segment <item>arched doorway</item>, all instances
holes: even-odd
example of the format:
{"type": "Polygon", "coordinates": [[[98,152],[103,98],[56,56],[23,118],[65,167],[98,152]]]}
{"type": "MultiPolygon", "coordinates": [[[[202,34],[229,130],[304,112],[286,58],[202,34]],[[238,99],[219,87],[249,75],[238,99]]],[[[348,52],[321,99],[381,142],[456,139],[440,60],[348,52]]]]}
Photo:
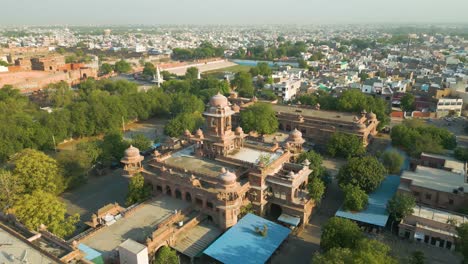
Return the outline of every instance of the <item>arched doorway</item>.
{"type": "Polygon", "coordinates": [[[181,199],[182,201],[182,194],[180,190],[176,189],[175,190],[175,195],[177,199],[181,199]]]}
{"type": "Polygon", "coordinates": [[[172,196],[172,194],[170,186],[166,186],[166,195],[171,196],[172,196]]]}
{"type": "Polygon", "coordinates": [[[82,78],[85,79],[87,79],[87,75],[88,74],[84,73],[82,78]]]}
{"type": "Polygon", "coordinates": [[[286,131],[291,131],[291,127],[288,123],[288,125],[286,125],[286,131]]]}
{"type": "Polygon", "coordinates": [[[162,186],[158,185],[157,184],[156,189],[157,191],[161,193],[163,192],[162,186]]]}
{"type": "Polygon", "coordinates": [[[190,193],[187,192],[186,195],[186,201],[188,202],[192,202],[192,198],[190,193]]]}
{"type": "Polygon", "coordinates": [[[277,219],[282,213],[282,209],[280,205],[273,203],[272,203],[270,207],[270,211],[269,213],[272,218],[277,219]]]}

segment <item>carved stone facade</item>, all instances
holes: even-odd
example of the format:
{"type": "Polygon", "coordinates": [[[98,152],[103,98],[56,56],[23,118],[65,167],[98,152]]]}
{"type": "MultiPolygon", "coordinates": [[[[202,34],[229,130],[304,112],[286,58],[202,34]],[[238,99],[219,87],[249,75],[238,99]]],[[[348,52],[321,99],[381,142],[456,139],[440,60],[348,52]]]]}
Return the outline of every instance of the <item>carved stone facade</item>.
{"type": "Polygon", "coordinates": [[[209,107],[204,114],[206,121],[206,131],[198,130],[193,134],[186,130],[183,136],[184,148],[180,151],[163,153],[155,152],[151,161],[141,170],[146,181],[152,185],[154,194],[163,194],[187,201],[204,214],[221,228],[226,229],[236,224],[243,206],[251,203],[257,214],[262,215],[269,213],[272,202],[280,207],[284,212],[302,219],[302,223],[306,223],[312,211],[314,203],[304,190],[311,172],[308,165],[290,163],[294,158],[294,153],[302,150],[303,139],[299,131],[292,132],[283,149],[275,143],[268,147],[262,146],[256,147],[255,142],[250,142],[247,136],[240,127],[232,129],[232,117],[235,113],[236,105],[231,106],[226,97],[219,94],[211,98],[209,107]],[[287,193],[287,197],[280,194],[287,193]],[[279,196],[274,195],[279,192],[279,196]]]}

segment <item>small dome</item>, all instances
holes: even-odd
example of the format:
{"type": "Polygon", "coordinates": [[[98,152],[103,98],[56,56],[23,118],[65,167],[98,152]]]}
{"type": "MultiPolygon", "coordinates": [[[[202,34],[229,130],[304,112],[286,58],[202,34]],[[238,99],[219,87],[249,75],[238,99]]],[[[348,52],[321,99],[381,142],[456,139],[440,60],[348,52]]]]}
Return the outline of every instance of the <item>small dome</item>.
{"type": "Polygon", "coordinates": [[[239,125],[235,130],[235,134],[238,135],[239,135],[243,134],[243,130],[239,125]]]}
{"type": "Polygon", "coordinates": [[[137,157],[140,156],[140,152],[138,148],[134,147],[131,144],[129,148],[125,150],[125,157],[129,158],[133,157],[137,157]]]}
{"type": "Polygon", "coordinates": [[[231,184],[235,182],[237,178],[237,177],[234,173],[227,170],[223,167],[221,170],[221,175],[220,173],[219,177],[224,184],[231,184]]]}
{"type": "Polygon", "coordinates": [[[296,174],[292,171],[291,170],[288,174],[288,177],[291,178],[295,178],[296,176],[296,174]]]}
{"type": "Polygon", "coordinates": [[[361,123],[357,123],[356,126],[361,130],[365,130],[366,129],[366,125],[365,125],[361,123]]]}
{"type": "Polygon", "coordinates": [[[200,128],[196,131],[196,135],[200,137],[201,136],[203,136],[203,132],[200,128]]]}
{"type": "Polygon", "coordinates": [[[184,135],[187,137],[191,136],[191,134],[189,130],[187,128],[184,132],[184,135]]]}
{"type": "Polygon", "coordinates": [[[291,133],[290,135],[291,139],[300,139],[302,138],[302,134],[299,130],[298,131],[296,127],[291,133]]]}
{"type": "Polygon", "coordinates": [[[367,118],[371,120],[373,120],[377,119],[376,114],[375,114],[371,111],[372,112],[368,113],[367,118]]]}
{"type": "Polygon", "coordinates": [[[210,99],[210,105],[213,107],[220,107],[222,108],[228,106],[228,99],[224,96],[218,92],[218,94],[214,96],[210,99]]]}
{"type": "Polygon", "coordinates": [[[239,112],[240,110],[240,106],[236,104],[235,104],[231,107],[234,112],[239,112]]]}
{"type": "Polygon", "coordinates": [[[252,102],[257,102],[258,100],[259,99],[255,96],[254,95],[251,99],[252,102]]]}

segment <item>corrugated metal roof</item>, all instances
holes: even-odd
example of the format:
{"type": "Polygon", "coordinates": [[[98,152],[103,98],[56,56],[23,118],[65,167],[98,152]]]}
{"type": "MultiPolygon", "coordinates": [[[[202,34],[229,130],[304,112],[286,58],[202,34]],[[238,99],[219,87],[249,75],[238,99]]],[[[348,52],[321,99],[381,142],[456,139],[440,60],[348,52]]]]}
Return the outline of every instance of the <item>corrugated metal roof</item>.
{"type": "Polygon", "coordinates": [[[265,263],[289,234],[291,230],[278,224],[252,214],[247,214],[234,226],[227,231],[204,251],[205,254],[225,264],[252,264],[265,263]],[[264,225],[268,227],[267,236],[262,236],[255,231],[256,226],[262,230],[264,225]]]}
{"type": "Polygon", "coordinates": [[[369,202],[367,207],[365,210],[358,212],[353,212],[345,211],[341,208],[336,212],[335,216],[337,216],[361,222],[383,227],[385,226],[388,220],[389,215],[386,210],[386,206],[388,201],[393,197],[397,190],[400,183],[400,177],[395,175],[389,175],[383,181],[378,189],[369,195],[369,202]]]}

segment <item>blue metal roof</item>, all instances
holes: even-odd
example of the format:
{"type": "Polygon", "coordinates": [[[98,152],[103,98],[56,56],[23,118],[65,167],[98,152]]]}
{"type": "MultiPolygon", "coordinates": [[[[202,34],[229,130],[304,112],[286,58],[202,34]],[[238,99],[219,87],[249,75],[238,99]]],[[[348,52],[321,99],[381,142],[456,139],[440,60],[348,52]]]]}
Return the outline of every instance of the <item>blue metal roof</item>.
{"type": "Polygon", "coordinates": [[[252,264],[265,263],[289,234],[291,230],[278,224],[252,214],[246,214],[237,224],[232,227],[219,238],[204,251],[205,254],[225,264],[235,264],[239,263],[246,264],[252,264]],[[263,224],[268,227],[267,235],[264,237],[255,232],[255,227],[263,228],[263,224]]]}
{"type": "Polygon", "coordinates": [[[82,243],[81,242],[78,246],[78,249],[85,253],[85,259],[91,261],[101,256],[101,253],[97,251],[82,243]]]}
{"type": "Polygon", "coordinates": [[[383,227],[385,226],[388,220],[389,216],[386,210],[386,206],[388,201],[393,197],[397,190],[400,182],[400,177],[396,175],[388,175],[381,184],[379,188],[369,195],[369,202],[367,207],[365,210],[358,212],[353,212],[345,211],[341,208],[336,212],[335,216],[337,216],[361,222],[383,227]]]}

